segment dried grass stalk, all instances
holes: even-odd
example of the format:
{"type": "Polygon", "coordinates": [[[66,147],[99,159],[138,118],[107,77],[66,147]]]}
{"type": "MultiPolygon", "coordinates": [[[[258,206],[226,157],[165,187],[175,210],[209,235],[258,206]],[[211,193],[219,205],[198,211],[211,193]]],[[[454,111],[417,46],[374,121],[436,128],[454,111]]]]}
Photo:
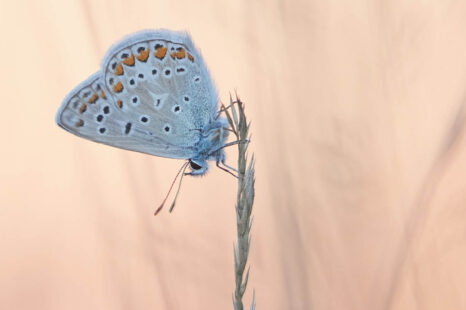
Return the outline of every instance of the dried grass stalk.
{"type": "MultiPolygon", "coordinates": [[[[237,96],[234,102],[230,95],[230,102],[231,114],[225,107],[224,110],[232,131],[236,137],[238,142],[238,184],[236,208],[237,230],[237,242],[234,246],[234,256],[235,288],[233,295],[233,304],[235,310],[243,310],[243,303],[242,298],[246,290],[249,274],[249,267],[245,276],[244,273],[247,262],[251,241],[250,232],[253,220],[251,216],[255,194],[254,189],[255,178],[254,177],[254,156],[248,161],[247,150],[249,142],[249,124],[247,123],[243,104],[237,96]],[[234,108],[236,103],[238,109],[234,108]]],[[[255,310],[255,292],[253,292],[253,296],[250,309],[255,310]]]]}

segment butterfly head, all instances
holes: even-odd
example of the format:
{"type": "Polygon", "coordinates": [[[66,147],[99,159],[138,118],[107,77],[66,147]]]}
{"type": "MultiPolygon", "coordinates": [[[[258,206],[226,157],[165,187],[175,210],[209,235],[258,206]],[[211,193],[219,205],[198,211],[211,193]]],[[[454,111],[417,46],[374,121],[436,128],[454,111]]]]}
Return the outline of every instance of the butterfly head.
{"type": "Polygon", "coordinates": [[[205,174],[208,168],[208,165],[206,160],[192,159],[189,160],[189,166],[190,164],[191,172],[190,171],[189,175],[199,176],[205,174]]]}
{"type": "Polygon", "coordinates": [[[214,160],[217,162],[223,162],[225,158],[225,154],[223,150],[228,134],[226,123],[223,119],[210,123],[206,129],[201,132],[200,139],[197,145],[197,152],[189,161],[191,171],[188,175],[204,175],[208,169],[208,160],[214,160]]]}

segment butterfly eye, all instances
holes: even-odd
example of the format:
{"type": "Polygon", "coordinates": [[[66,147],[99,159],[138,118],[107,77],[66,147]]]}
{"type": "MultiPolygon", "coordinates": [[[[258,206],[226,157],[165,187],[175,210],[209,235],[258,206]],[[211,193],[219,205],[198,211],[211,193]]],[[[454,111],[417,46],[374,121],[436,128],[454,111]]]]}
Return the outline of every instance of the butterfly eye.
{"type": "Polygon", "coordinates": [[[190,161],[190,165],[191,169],[196,170],[200,170],[202,167],[194,162],[192,161],[190,161]]]}

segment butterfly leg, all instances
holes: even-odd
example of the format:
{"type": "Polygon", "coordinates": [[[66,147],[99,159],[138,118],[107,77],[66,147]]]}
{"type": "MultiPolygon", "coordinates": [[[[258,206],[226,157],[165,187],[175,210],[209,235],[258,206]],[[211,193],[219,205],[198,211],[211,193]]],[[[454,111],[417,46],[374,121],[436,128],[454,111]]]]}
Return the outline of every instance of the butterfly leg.
{"type": "Polygon", "coordinates": [[[237,173],[239,172],[234,168],[230,166],[225,163],[225,159],[223,159],[219,162],[223,165],[224,165],[224,167],[229,169],[237,173]]]}
{"type": "Polygon", "coordinates": [[[227,147],[235,145],[242,143],[249,143],[250,141],[250,139],[245,139],[247,140],[239,140],[233,141],[223,145],[223,146],[216,149],[208,154],[208,156],[210,156],[214,154],[220,150],[227,147]]]}
{"type": "MultiPolygon", "coordinates": [[[[236,178],[238,178],[238,176],[234,174],[234,173],[229,170],[225,168],[220,166],[220,164],[221,162],[217,160],[216,162],[216,166],[222,170],[230,174],[236,178]]],[[[237,172],[237,170],[228,166],[222,161],[222,165],[223,163],[227,168],[231,169],[236,172],[237,172]]]]}

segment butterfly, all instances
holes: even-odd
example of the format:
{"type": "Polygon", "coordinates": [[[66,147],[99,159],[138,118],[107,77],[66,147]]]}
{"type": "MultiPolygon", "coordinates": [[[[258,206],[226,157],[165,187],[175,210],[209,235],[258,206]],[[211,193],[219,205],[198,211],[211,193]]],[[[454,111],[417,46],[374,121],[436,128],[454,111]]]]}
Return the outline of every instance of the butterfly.
{"type": "Polygon", "coordinates": [[[205,174],[208,168],[207,160],[214,160],[225,165],[224,149],[228,135],[228,121],[218,113],[218,97],[217,92],[204,61],[187,33],[162,29],[143,31],[129,35],[111,47],[107,52],[101,64],[101,69],[74,88],[65,98],[56,115],[56,124],[75,135],[97,142],[120,148],[162,157],[187,160],[184,170],[189,164],[190,170],[188,174],[197,176],[205,174]]]}

